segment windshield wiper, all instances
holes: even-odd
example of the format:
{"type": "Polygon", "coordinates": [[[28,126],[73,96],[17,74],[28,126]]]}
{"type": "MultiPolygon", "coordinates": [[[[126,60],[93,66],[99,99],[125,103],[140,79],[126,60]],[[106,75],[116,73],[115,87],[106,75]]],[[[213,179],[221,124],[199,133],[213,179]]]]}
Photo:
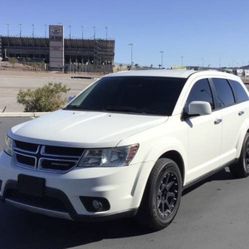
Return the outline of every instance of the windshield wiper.
{"type": "Polygon", "coordinates": [[[104,107],[102,111],[120,112],[135,113],[144,113],[143,111],[138,109],[134,107],[126,106],[107,106],[105,109],[104,107]]]}
{"type": "Polygon", "coordinates": [[[129,113],[146,114],[145,112],[134,107],[126,106],[108,106],[105,108],[98,108],[94,109],[84,108],[80,106],[76,105],[70,105],[66,107],[65,106],[64,110],[75,110],[88,111],[92,111],[109,112],[114,112],[129,113]]]}

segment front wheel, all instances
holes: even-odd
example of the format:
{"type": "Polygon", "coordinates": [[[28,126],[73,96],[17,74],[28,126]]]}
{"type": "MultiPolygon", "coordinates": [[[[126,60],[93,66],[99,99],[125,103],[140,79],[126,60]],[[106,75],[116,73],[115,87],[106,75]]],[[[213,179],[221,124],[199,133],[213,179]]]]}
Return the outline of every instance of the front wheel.
{"type": "Polygon", "coordinates": [[[144,225],[152,230],[159,230],[166,227],[171,223],[175,216],[178,210],[180,204],[182,189],[182,179],[180,171],[178,166],[172,159],[162,158],[157,161],[150,175],[138,215],[138,220],[144,225]]]}
{"type": "Polygon", "coordinates": [[[230,170],[231,174],[235,177],[241,177],[239,178],[246,177],[249,175],[249,134],[247,133],[244,139],[243,145],[242,148],[239,160],[234,164],[230,166],[230,170]]]}

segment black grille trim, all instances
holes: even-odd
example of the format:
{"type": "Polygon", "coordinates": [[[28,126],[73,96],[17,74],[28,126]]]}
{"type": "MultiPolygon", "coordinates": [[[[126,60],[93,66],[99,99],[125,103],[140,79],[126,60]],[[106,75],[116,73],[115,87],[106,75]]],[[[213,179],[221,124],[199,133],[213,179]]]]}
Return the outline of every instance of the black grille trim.
{"type": "Polygon", "coordinates": [[[31,167],[35,169],[43,171],[56,172],[62,172],[60,173],[66,172],[77,166],[77,164],[81,157],[84,151],[84,148],[67,147],[59,146],[43,145],[30,143],[14,140],[14,144],[15,158],[18,166],[31,167]]]}
{"type": "Polygon", "coordinates": [[[30,167],[35,167],[36,165],[36,157],[28,156],[30,155],[25,155],[17,153],[16,154],[16,161],[21,164],[24,165],[26,165],[30,167]]]}
{"type": "Polygon", "coordinates": [[[16,140],[14,140],[14,145],[15,143],[14,149],[27,152],[32,153],[37,153],[39,149],[39,145],[38,144],[28,143],[16,140]]]}
{"type": "Polygon", "coordinates": [[[77,165],[77,161],[63,160],[50,159],[46,158],[41,158],[39,162],[39,167],[43,169],[52,170],[68,171],[69,170],[77,165]]]}
{"type": "Polygon", "coordinates": [[[80,157],[82,155],[83,151],[83,149],[79,148],[64,147],[52,146],[42,146],[42,149],[41,154],[44,155],[48,155],[46,156],[53,155],[65,157],[80,157]]]}

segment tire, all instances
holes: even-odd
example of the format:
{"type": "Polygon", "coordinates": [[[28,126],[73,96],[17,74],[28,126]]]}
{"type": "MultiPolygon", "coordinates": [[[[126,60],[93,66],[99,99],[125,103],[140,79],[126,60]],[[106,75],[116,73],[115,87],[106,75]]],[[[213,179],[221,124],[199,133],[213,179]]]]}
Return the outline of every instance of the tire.
{"type": "Polygon", "coordinates": [[[160,158],[156,163],[149,177],[140,208],[138,212],[137,217],[138,222],[147,228],[153,231],[159,230],[164,228],[168,226],[173,220],[178,210],[180,203],[182,191],[182,179],[180,171],[178,166],[173,160],[165,158],[160,158]]]}
{"type": "Polygon", "coordinates": [[[240,155],[238,162],[237,162],[229,167],[232,175],[237,178],[244,178],[248,176],[249,174],[249,136],[248,132],[245,136],[243,143],[242,149],[240,155]]]}

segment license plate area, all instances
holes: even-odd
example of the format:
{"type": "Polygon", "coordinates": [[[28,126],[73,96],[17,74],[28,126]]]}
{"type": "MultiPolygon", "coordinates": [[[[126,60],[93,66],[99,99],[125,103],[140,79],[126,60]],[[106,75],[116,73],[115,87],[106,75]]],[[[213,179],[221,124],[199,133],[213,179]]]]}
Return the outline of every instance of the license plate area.
{"type": "Polygon", "coordinates": [[[41,197],[44,195],[45,187],[45,179],[43,178],[36,177],[24,175],[23,176],[22,174],[18,176],[18,191],[23,194],[32,195],[32,196],[41,197]]]}

